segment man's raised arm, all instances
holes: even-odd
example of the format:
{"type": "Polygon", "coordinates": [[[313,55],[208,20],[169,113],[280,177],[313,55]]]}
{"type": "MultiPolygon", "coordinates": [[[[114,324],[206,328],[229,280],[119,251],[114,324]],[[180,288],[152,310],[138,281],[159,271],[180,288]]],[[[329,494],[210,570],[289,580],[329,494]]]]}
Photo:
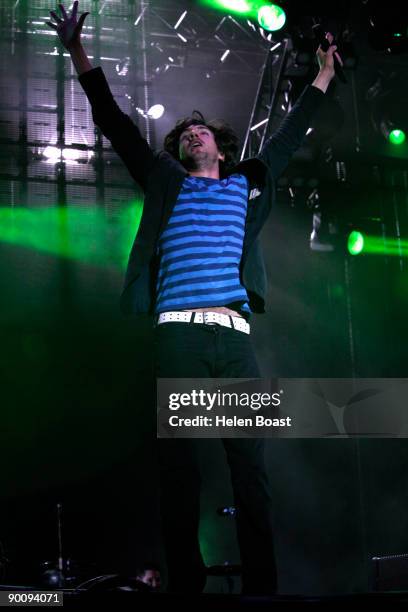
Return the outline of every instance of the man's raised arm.
{"type": "MultiPolygon", "coordinates": [[[[330,46],[326,53],[319,47],[316,53],[320,68],[319,72],[312,84],[306,87],[288,115],[277,130],[266,142],[260,154],[260,158],[267,164],[273,177],[277,178],[286,168],[292,156],[301,145],[312,120],[322,101],[329,84],[335,74],[333,55],[336,51],[336,46],[330,46]]],[[[333,37],[329,33],[327,37],[330,43],[333,37]]],[[[342,60],[337,56],[340,62],[342,60]]]]}
{"type": "Polygon", "coordinates": [[[81,33],[84,22],[89,12],[82,13],[77,21],[78,0],[75,0],[72,11],[71,16],[67,14],[63,4],[59,4],[62,16],[62,18],[57,15],[54,11],[50,11],[50,15],[55,21],[55,23],[51,21],[46,22],[50,27],[56,31],[61,43],[70,53],[72,61],[79,76],[93,68],[81,43],[81,33]]]}
{"type": "Polygon", "coordinates": [[[125,164],[132,177],[145,189],[148,176],[153,165],[154,155],[147,142],[141,135],[139,130],[131,118],[121,110],[115,101],[101,67],[93,67],[81,43],[81,31],[85,18],[89,13],[85,12],[77,19],[78,0],[75,0],[71,15],[68,15],[63,5],[59,3],[62,19],[53,11],[49,11],[56,24],[50,21],[45,22],[56,31],[62,44],[69,52],[78,75],[78,79],[91,105],[93,121],[101,130],[104,135],[111,143],[113,148],[125,164]]]}

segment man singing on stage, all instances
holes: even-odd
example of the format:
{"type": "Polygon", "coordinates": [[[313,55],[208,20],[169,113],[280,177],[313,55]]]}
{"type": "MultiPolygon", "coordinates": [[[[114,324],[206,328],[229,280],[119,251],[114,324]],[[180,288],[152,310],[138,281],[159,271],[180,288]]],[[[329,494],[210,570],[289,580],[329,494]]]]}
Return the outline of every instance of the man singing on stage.
{"type": "MultiPolygon", "coordinates": [[[[198,111],[179,121],[165,139],[163,151],[153,152],[129,116],[122,112],[114,100],[101,67],[92,67],[80,41],[81,30],[88,12],[77,18],[78,1],[74,1],[70,17],[60,3],[61,16],[50,10],[54,22],[46,22],[56,31],[63,46],[69,50],[81,84],[91,105],[93,119],[145,194],[142,219],[130,254],[120,306],[125,314],[151,313],[153,319],[156,347],[156,378],[259,378],[260,374],[251,342],[249,321],[251,314],[265,312],[266,277],[258,236],[274,201],[274,181],[284,170],[294,152],[298,149],[334,75],[334,45],[325,52],[319,47],[317,54],[320,70],[314,82],[306,87],[280,128],[266,143],[258,156],[236,163],[238,145],[236,135],[226,123],[210,121],[198,111]]],[[[206,572],[198,541],[200,477],[194,439],[158,439],[161,514],[168,573],[168,592],[201,592],[205,586],[206,572]]],[[[264,439],[230,438],[222,440],[231,474],[242,568],[242,593],[256,595],[277,593],[277,582],[271,513],[272,502],[264,460],[264,439]]]]}

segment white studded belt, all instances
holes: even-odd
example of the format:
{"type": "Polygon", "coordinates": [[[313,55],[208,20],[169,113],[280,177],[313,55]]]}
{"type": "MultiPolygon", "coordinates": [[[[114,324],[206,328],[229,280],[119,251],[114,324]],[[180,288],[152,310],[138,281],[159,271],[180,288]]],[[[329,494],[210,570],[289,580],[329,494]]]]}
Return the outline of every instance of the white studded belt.
{"type": "Polygon", "coordinates": [[[244,318],[233,316],[211,311],[200,312],[184,311],[172,311],[159,314],[156,320],[157,325],[170,322],[189,322],[210,325],[216,325],[216,324],[234,329],[250,335],[250,325],[246,322],[244,318]]]}

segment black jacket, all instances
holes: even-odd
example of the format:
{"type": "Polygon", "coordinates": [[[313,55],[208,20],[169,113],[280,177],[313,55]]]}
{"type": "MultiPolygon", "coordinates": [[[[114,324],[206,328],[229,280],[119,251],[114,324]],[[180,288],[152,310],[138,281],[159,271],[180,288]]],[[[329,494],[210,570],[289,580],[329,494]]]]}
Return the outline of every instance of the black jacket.
{"type": "MultiPolygon", "coordinates": [[[[121,111],[113,97],[101,67],[97,67],[77,77],[91,104],[93,120],[111,144],[145,194],[144,206],[140,225],[131,250],[121,300],[121,311],[126,314],[153,313],[155,302],[155,288],[159,262],[156,253],[157,241],[171,214],[187,172],[181,164],[165,151],[153,152],[130,117],[121,111]]],[[[274,181],[285,169],[291,157],[301,144],[315,112],[324,97],[323,91],[313,86],[308,85],[280,127],[266,143],[258,156],[241,161],[229,174],[240,172],[248,177],[250,194],[240,270],[241,281],[247,291],[251,310],[258,313],[265,312],[265,301],[267,282],[264,263],[259,244],[259,233],[269,214],[275,197],[274,181]]]]}

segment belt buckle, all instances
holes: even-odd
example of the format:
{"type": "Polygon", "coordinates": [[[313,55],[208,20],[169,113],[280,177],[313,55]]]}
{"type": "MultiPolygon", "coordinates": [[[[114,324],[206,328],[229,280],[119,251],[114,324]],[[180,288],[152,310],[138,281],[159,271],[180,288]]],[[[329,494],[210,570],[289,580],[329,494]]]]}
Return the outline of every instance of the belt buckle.
{"type": "Polygon", "coordinates": [[[203,314],[203,323],[207,325],[216,325],[216,322],[213,320],[209,320],[209,317],[212,317],[210,316],[215,314],[214,313],[209,311],[205,311],[201,314],[203,314]]]}

